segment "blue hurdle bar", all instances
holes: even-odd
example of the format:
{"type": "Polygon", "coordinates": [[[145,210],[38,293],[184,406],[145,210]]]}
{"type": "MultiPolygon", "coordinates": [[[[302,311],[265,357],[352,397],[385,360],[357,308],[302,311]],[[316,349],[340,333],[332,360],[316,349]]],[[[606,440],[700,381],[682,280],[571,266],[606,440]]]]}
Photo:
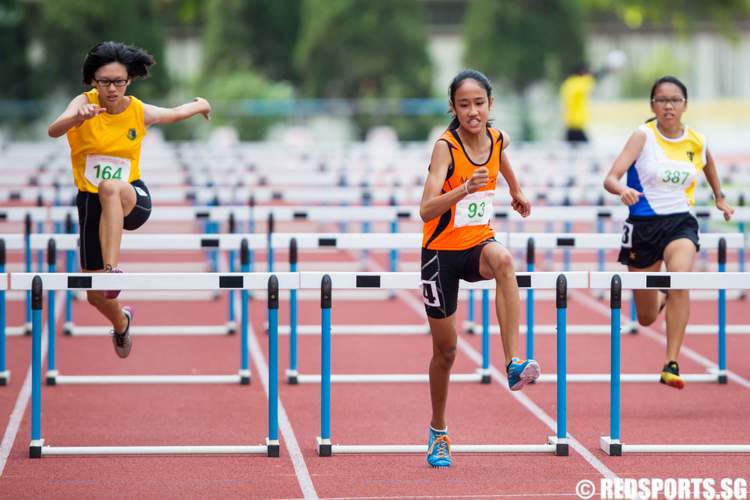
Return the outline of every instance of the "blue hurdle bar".
{"type": "MultiPolygon", "coordinates": [[[[610,400],[610,436],[612,440],[620,441],[620,433],[621,371],[620,360],[621,362],[621,341],[620,330],[621,320],[620,316],[621,308],[621,279],[618,275],[614,275],[611,282],[610,295],[611,321],[611,333],[610,331],[611,345],[610,400]]],[[[612,455],[619,456],[622,454],[621,445],[617,444],[613,449],[612,455]]]]}
{"type": "MultiPolygon", "coordinates": [[[[54,385],[56,381],[56,335],[55,290],[48,290],[48,297],[47,318],[48,326],[48,345],[47,372],[46,383],[49,385],[54,385]]],[[[55,240],[51,238],[48,242],[47,249],[47,256],[48,272],[52,273],[56,272],[56,244],[55,240]]]]}
{"type": "MultiPolygon", "coordinates": [[[[236,330],[235,303],[235,291],[230,289],[228,292],[228,334],[234,334],[236,330]]],[[[229,250],[227,253],[228,265],[228,269],[230,273],[235,272],[235,266],[236,250],[229,250]]],[[[236,232],[236,225],[234,213],[230,211],[228,223],[228,231],[231,235],[236,232]]]]}
{"type": "MultiPolygon", "coordinates": [[[[526,355],[527,359],[534,359],[534,290],[530,287],[527,291],[526,303],[527,305],[527,316],[526,321],[527,325],[526,342],[526,355]]],[[[533,238],[529,238],[527,242],[527,272],[534,272],[535,268],[535,244],[533,238]]]]}
{"type": "Polygon", "coordinates": [[[567,365],[566,330],[567,320],[566,316],[567,306],[567,278],[562,274],[557,277],[556,290],[557,326],[556,345],[557,343],[557,379],[556,384],[557,406],[557,439],[564,441],[557,443],[557,455],[568,455],[567,432],[567,365]],[[564,447],[561,451],[560,447],[564,447]]]}
{"type": "MultiPolygon", "coordinates": [[[[287,372],[287,382],[290,384],[298,384],[298,357],[297,344],[298,340],[297,315],[298,310],[297,295],[298,292],[295,288],[290,291],[290,330],[289,363],[289,368],[287,372]]],[[[290,240],[289,256],[290,272],[297,272],[298,264],[298,258],[297,241],[295,237],[290,240]]]]}
{"type": "MultiPolygon", "coordinates": [[[[722,384],[726,384],[728,380],[726,373],[727,364],[726,357],[726,290],[720,288],[718,302],[718,364],[719,372],[718,383],[722,384]]],[[[726,268],[726,242],[724,238],[720,238],[718,249],[718,268],[719,272],[725,272],[726,268]]]]}
{"type": "Polygon", "coordinates": [[[482,308],[483,312],[482,325],[482,374],[481,383],[488,384],[491,382],[490,371],[490,331],[489,290],[483,288],[482,293],[482,308]]]}
{"type": "MultiPolygon", "coordinates": [[[[31,265],[32,267],[32,257],[31,252],[30,237],[32,225],[31,215],[27,213],[24,219],[24,241],[25,249],[24,253],[25,257],[25,266],[26,272],[32,272],[31,265]]],[[[32,299],[30,290],[26,292],[26,314],[25,335],[30,333],[29,329],[32,320],[31,318],[32,312],[31,301],[32,299]]]]}
{"type": "MultiPolygon", "coordinates": [[[[63,333],[66,335],[71,335],[73,326],[72,319],[72,304],[74,296],[72,290],[65,290],[65,315],[63,333]]],[[[65,266],[66,272],[71,273],[75,272],[77,268],[75,261],[76,255],[74,250],[66,250],[65,255],[65,266]]],[[[64,230],[66,234],[73,234],[75,229],[71,214],[67,213],[65,219],[64,230]]]]}
{"type": "MultiPolygon", "coordinates": [[[[7,385],[9,381],[10,374],[7,369],[6,362],[6,293],[4,289],[0,289],[0,386],[7,385]]],[[[0,273],[5,273],[6,255],[5,243],[4,239],[0,238],[0,273]]]]}
{"type": "MultiPolygon", "coordinates": [[[[248,290],[244,289],[241,292],[241,358],[240,381],[242,385],[249,385],[251,378],[249,367],[249,351],[248,347],[249,339],[248,333],[249,323],[249,315],[248,311],[249,295],[248,290]]],[[[249,272],[249,247],[247,239],[243,238],[241,242],[240,252],[241,262],[241,268],[242,272],[249,272]]]]}
{"type": "Polygon", "coordinates": [[[330,392],[331,364],[331,317],[332,295],[332,282],[329,275],[324,275],[322,279],[321,288],[321,323],[322,331],[321,354],[321,433],[318,445],[318,452],[319,456],[331,456],[332,450],[330,439],[330,412],[331,396],[330,392]]]}
{"type": "Polygon", "coordinates": [[[269,351],[269,356],[268,409],[268,438],[267,445],[268,449],[267,453],[269,457],[279,457],[278,418],[278,324],[279,290],[278,279],[275,275],[269,276],[268,287],[268,313],[269,335],[268,343],[269,351]]]}
{"type": "Polygon", "coordinates": [[[31,290],[32,304],[32,382],[31,437],[29,453],[29,458],[41,458],[43,442],[41,438],[41,392],[42,334],[41,330],[42,326],[41,312],[42,306],[42,281],[39,276],[35,276],[32,281],[32,286],[31,290]]]}

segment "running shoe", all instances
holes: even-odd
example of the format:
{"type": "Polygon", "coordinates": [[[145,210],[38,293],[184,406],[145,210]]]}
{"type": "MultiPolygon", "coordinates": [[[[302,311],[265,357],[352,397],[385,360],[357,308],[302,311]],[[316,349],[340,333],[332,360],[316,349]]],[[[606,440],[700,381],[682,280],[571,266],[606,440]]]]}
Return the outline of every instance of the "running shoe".
{"type": "Polygon", "coordinates": [[[134,313],[130,306],[126,306],[121,309],[127,320],[127,325],[123,333],[117,333],[114,329],[111,331],[114,348],[118,356],[122,358],[128,357],[132,346],[132,339],[129,332],[130,327],[133,319],[134,313]]]}
{"type": "Polygon", "coordinates": [[[541,371],[538,362],[532,359],[522,360],[518,358],[514,357],[506,368],[509,386],[512,391],[516,391],[520,390],[526,385],[536,380],[540,375],[541,371]]]}
{"type": "Polygon", "coordinates": [[[430,427],[429,432],[427,458],[428,464],[435,468],[449,467],[451,464],[451,456],[450,452],[451,442],[447,432],[442,432],[436,431],[430,427]]]}
{"type": "Polygon", "coordinates": [[[660,383],[679,389],[683,389],[685,384],[679,373],[679,364],[675,361],[670,361],[669,363],[665,364],[661,373],[660,379],[660,383]]]}
{"type": "MultiPolygon", "coordinates": [[[[104,295],[106,299],[114,299],[118,297],[121,291],[119,290],[108,290],[104,292],[104,295]]],[[[106,272],[113,273],[123,273],[123,271],[118,267],[114,268],[112,268],[107,270],[106,272]]]]}

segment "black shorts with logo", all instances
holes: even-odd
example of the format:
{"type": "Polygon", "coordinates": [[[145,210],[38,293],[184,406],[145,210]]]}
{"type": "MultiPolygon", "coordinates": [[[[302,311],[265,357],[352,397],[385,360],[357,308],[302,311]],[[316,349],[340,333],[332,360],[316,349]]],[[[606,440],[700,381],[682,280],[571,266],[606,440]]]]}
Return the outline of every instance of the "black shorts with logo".
{"type": "MultiPolygon", "coordinates": [[[[99,229],[101,214],[101,206],[98,193],[94,193],[79,191],[76,198],[76,203],[79,217],[80,261],[81,269],[93,271],[104,269],[104,265],[99,234],[99,229]]],[[[151,200],[149,191],[143,180],[136,180],[131,183],[136,193],[136,203],[134,208],[124,219],[124,230],[134,230],[142,226],[150,216],[151,210],[151,200]]]]}
{"type": "Polygon", "coordinates": [[[421,257],[421,281],[423,298],[426,312],[429,317],[442,319],[452,315],[456,312],[460,278],[469,282],[485,280],[479,273],[481,253],[485,245],[497,241],[492,237],[473,247],[463,250],[433,250],[422,248],[421,257]]]}
{"type": "Polygon", "coordinates": [[[677,239],[686,238],[693,242],[697,250],[699,250],[699,226],[695,217],[689,212],[682,213],[644,217],[631,216],[624,222],[622,244],[618,259],[620,263],[637,268],[645,268],[663,259],[664,250],[669,243],[677,239]]]}

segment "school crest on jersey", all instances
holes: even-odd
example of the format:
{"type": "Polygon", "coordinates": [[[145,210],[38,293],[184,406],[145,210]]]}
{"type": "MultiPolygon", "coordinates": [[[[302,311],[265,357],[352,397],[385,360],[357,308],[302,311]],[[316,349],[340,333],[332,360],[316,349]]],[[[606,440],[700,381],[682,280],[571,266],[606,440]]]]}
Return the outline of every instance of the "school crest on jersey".
{"type": "Polygon", "coordinates": [[[694,153],[693,151],[690,151],[686,152],[688,158],[690,162],[692,162],[694,157],[694,153]]]}
{"type": "Polygon", "coordinates": [[[127,135],[128,139],[133,140],[135,140],[137,136],[137,133],[135,128],[130,128],[127,133],[127,135]]]}

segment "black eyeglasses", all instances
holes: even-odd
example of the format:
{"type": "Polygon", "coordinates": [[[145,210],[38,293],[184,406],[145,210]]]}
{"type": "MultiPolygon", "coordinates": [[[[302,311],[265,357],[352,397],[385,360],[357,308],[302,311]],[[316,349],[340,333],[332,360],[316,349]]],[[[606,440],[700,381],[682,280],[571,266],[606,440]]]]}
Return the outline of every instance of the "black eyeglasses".
{"type": "Polygon", "coordinates": [[[661,97],[657,97],[652,100],[653,103],[663,106],[666,106],[668,103],[675,107],[680,105],[686,102],[686,99],[683,97],[673,97],[669,98],[661,97]]]}
{"type": "Polygon", "coordinates": [[[119,79],[115,80],[101,79],[93,79],[99,85],[106,88],[113,84],[116,87],[123,87],[127,85],[129,81],[128,79],[119,79]]]}

